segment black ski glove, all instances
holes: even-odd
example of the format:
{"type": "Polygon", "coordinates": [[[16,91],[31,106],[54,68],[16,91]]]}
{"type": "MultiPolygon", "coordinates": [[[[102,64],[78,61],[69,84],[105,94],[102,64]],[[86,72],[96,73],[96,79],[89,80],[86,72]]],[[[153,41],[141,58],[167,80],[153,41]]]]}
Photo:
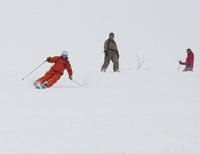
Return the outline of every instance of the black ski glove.
{"type": "Polygon", "coordinates": [[[72,76],[69,76],[69,79],[72,80],[72,76]]]}
{"type": "Polygon", "coordinates": [[[51,56],[47,57],[47,61],[48,61],[52,58],[50,57],[51,56]]]}
{"type": "Polygon", "coordinates": [[[184,63],[181,61],[179,61],[179,64],[183,65],[184,63]]]}

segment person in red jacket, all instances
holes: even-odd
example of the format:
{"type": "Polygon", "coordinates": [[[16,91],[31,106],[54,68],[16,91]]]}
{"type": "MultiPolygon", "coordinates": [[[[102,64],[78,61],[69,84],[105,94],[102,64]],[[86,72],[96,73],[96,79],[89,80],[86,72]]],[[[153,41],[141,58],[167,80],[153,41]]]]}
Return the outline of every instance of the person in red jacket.
{"type": "Polygon", "coordinates": [[[50,68],[50,70],[46,72],[44,76],[38,79],[34,82],[35,87],[39,89],[45,89],[46,87],[50,87],[54,85],[61,77],[63,74],[64,70],[67,70],[69,77],[70,80],[72,80],[72,76],[73,72],[71,66],[71,65],[68,59],[68,53],[67,51],[63,51],[61,55],[61,56],[48,57],[46,62],[53,63],[55,64],[50,68]]]}
{"type": "Polygon", "coordinates": [[[187,57],[185,62],[179,61],[179,64],[184,65],[185,65],[185,67],[183,71],[193,71],[194,59],[194,55],[191,49],[187,49],[186,51],[187,53],[187,57]]]}

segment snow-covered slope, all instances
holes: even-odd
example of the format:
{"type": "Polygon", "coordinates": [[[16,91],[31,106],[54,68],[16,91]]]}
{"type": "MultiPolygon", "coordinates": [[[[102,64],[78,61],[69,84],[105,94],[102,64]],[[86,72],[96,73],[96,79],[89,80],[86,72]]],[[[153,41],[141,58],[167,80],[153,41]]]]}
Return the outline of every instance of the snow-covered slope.
{"type": "Polygon", "coordinates": [[[14,153],[45,154],[43,153],[54,154],[58,153],[63,154],[67,153],[74,154],[118,154],[147,153],[151,154],[168,153],[185,154],[189,153],[196,154],[200,151],[200,131],[199,133],[200,123],[199,102],[200,96],[198,91],[199,87],[196,83],[200,74],[196,73],[167,72],[137,72],[132,70],[117,73],[87,72],[87,76],[83,76],[78,81],[84,86],[80,86],[64,77],[52,88],[41,90],[34,89],[29,79],[22,81],[19,80],[15,81],[12,80],[10,85],[4,84],[1,87],[0,119],[1,123],[0,131],[1,153],[7,154],[14,153]]]}
{"type": "Polygon", "coordinates": [[[80,0],[69,2],[64,0],[54,1],[45,0],[35,1],[19,0],[1,1],[0,10],[0,45],[1,57],[0,64],[1,68],[0,93],[0,154],[200,154],[200,96],[199,92],[200,66],[199,42],[200,38],[199,7],[199,1],[194,0],[188,1],[179,0],[173,1],[165,1],[125,0],[120,2],[116,1],[80,0]],[[23,81],[21,80],[39,65],[49,56],[60,55],[63,50],[67,50],[74,73],[73,77],[81,86],[69,80],[66,72],[58,82],[51,88],[43,90],[33,88],[33,82],[40,77],[52,66],[46,62],[23,81]],[[112,62],[106,73],[99,72],[103,61],[103,44],[112,30],[115,34],[120,54],[120,73],[112,73],[112,62]],[[178,61],[186,59],[186,48],[191,48],[195,55],[195,63],[194,72],[181,72],[183,65],[178,72],[178,61]],[[144,61],[141,69],[137,71],[137,61],[144,61]]]}

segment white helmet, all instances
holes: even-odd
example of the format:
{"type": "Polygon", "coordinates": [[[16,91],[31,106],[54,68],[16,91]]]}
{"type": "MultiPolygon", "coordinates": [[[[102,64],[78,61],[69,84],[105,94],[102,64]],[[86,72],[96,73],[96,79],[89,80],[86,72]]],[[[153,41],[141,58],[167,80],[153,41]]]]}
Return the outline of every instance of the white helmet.
{"type": "Polygon", "coordinates": [[[63,51],[61,55],[63,58],[67,58],[68,56],[68,52],[67,51],[63,51]]]}

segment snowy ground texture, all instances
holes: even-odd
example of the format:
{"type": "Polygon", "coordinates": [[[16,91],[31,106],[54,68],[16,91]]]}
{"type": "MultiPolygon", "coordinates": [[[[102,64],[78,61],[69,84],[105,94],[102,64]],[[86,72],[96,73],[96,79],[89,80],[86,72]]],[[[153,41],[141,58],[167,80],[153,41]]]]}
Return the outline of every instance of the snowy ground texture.
{"type": "Polygon", "coordinates": [[[61,81],[51,88],[43,90],[34,89],[32,83],[24,81],[16,81],[9,85],[3,84],[1,88],[0,121],[1,121],[0,134],[0,149],[2,154],[42,154],[46,153],[51,154],[64,154],[68,153],[73,154],[131,154],[135,153],[142,154],[167,154],[171,153],[180,154],[198,154],[200,150],[200,124],[199,85],[193,82],[198,80],[200,74],[194,73],[158,73],[146,72],[126,71],[119,73],[103,73],[99,72],[91,73],[87,72],[89,77],[83,77],[84,81],[80,83],[84,86],[77,85],[71,81],[63,80],[64,76],[61,81]]]}
{"type": "Polygon", "coordinates": [[[0,0],[0,47],[1,57],[0,64],[1,68],[0,93],[0,154],[200,154],[200,95],[199,91],[200,67],[200,32],[199,28],[200,0],[164,0],[125,0],[121,1],[107,0],[56,0],[0,0]],[[67,50],[74,73],[73,77],[81,86],[69,80],[66,72],[58,82],[51,88],[43,90],[33,88],[33,82],[40,77],[52,66],[48,63],[44,64],[23,81],[21,80],[48,57],[60,55],[63,50],[67,50]],[[114,32],[120,55],[120,73],[112,73],[112,62],[106,73],[100,72],[103,61],[103,45],[110,32],[114,32]],[[195,56],[194,72],[182,72],[183,66],[178,70],[178,61],[186,59],[186,48],[191,48],[195,56]],[[138,62],[144,62],[137,72],[138,62]]]}

